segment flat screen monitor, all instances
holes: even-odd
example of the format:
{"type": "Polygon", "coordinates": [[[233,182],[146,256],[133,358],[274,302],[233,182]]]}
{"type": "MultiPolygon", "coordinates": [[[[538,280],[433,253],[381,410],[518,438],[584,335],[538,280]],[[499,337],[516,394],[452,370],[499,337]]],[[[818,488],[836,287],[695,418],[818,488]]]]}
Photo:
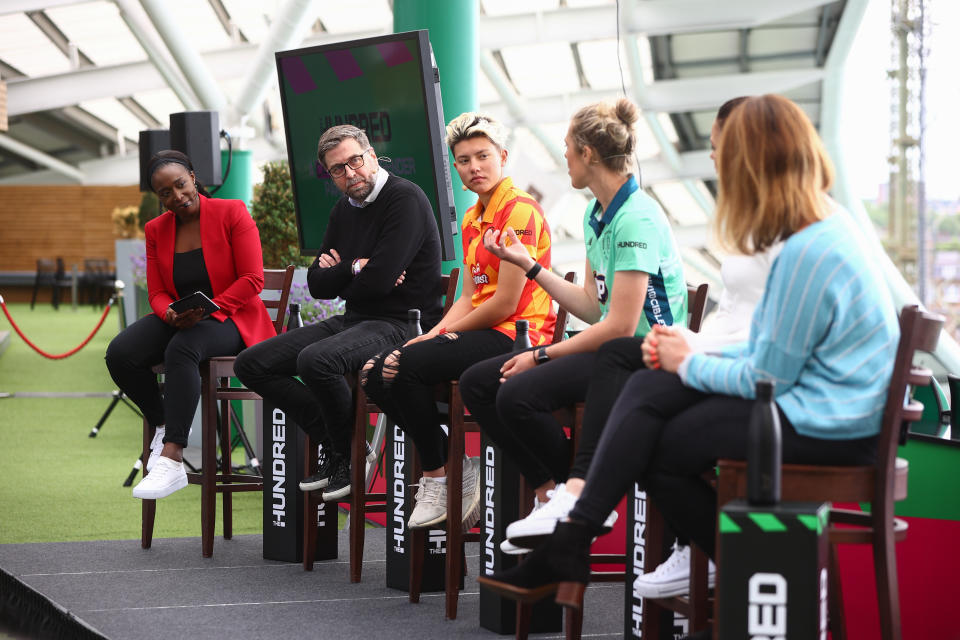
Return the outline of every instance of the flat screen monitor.
{"type": "Polygon", "coordinates": [[[300,245],[302,252],[315,252],[321,247],[331,208],[342,194],[316,157],[318,140],[327,128],[340,124],[352,124],[364,130],[381,161],[382,167],[419,185],[430,200],[438,223],[444,260],[455,259],[453,237],[458,231],[448,156],[444,141],[445,131],[437,70],[426,31],[421,30],[280,52],[276,52],[276,58],[300,245]]]}

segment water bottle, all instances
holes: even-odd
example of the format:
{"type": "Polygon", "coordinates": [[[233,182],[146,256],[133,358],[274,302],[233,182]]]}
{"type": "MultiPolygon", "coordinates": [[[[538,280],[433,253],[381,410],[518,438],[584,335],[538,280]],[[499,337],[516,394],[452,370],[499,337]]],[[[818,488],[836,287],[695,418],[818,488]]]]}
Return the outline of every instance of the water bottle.
{"type": "Polygon", "coordinates": [[[757,505],[773,505],[779,502],[781,494],[781,458],[782,454],[781,431],[778,410],[773,400],[774,382],[769,380],[761,380],[756,383],[756,398],[752,411],[748,429],[747,472],[747,494],[749,503],[757,505]]]}
{"type": "Polygon", "coordinates": [[[420,323],[420,318],[421,314],[419,309],[408,309],[408,315],[406,337],[408,340],[416,337],[422,335],[422,329],[420,323]]]}
{"type": "Polygon", "coordinates": [[[515,326],[516,328],[516,335],[513,347],[513,352],[519,352],[531,348],[531,343],[528,331],[529,325],[528,321],[524,319],[516,320],[515,326]]]}
{"type": "Polygon", "coordinates": [[[287,324],[287,332],[304,326],[300,311],[300,303],[290,303],[287,324]]]}

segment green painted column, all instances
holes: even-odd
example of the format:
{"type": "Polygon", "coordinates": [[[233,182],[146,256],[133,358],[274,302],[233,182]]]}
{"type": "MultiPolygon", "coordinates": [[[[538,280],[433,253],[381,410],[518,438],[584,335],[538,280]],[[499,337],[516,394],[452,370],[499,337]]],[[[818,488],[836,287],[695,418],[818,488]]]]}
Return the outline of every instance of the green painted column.
{"type": "MultiPolygon", "coordinates": [[[[232,159],[229,176],[213,197],[227,199],[238,199],[244,201],[249,209],[252,203],[253,191],[253,155],[251,150],[240,150],[234,149],[232,153],[232,159]]],[[[221,150],[221,171],[226,172],[229,155],[228,150],[221,150]]]]}
{"type": "MultiPolygon", "coordinates": [[[[439,71],[444,119],[448,122],[461,113],[477,109],[477,74],[479,66],[478,24],[479,12],[478,0],[393,0],[394,32],[400,32],[427,29],[439,71]]],[[[459,221],[476,199],[475,194],[461,190],[459,178],[453,175],[454,197],[459,221]]],[[[455,242],[457,260],[444,262],[444,272],[462,264],[462,250],[460,239],[455,242]]],[[[451,171],[454,162],[450,156],[451,171]]]]}

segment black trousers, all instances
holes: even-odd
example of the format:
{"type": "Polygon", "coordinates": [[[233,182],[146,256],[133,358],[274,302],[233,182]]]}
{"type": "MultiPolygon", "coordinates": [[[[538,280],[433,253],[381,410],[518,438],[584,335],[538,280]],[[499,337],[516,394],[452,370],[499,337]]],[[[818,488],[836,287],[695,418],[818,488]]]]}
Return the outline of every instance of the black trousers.
{"type": "Polygon", "coordinates": [[[629,337],[608,341],[596,352],[573,354],[551,361],[513,377],[501,386],[499,369],[510,356],[494,358],[474,365],[461,376],[461,390],[466,406],[478,420],[484,431],[518,467],[532,487],[538,487],[548,481],[562,482],[569,478],[585,478],[609,414],[631,373],[642,367],[641,339],[629,337]],[[569,463],[569,443],[553,413],[556,409],[586,401],[580,440],[572,468],[569,463]]]}
{"type": "Polygon", "coordinates": [[[108,346],[105,357],[107,368],[118,387],[140,408],[149,424],[153,426],[166,425],[164,441],[186,446],[190,427],[200,398],[200,382],[199,363],[212,357],[236,355],[245,346],[236,327],[230,318],[223,322],[210,318],[202,320],[190,329],[180,330],[166,323],[153,313],[136,321],[115,337],[108,346]],[[165,364],[165,392],[161,395],[156,375],[150,368],[161,363],[165,364]]]}
{"type": "MultiPolygon", "coordinates": [[[[597,529],[635,481],[645,489],[679,537],[691,540],[711,556],[715,556],[716,510],[716,492],[701,476],[714,466],[718,458],[746,460],[748,423],[754,401],[736,397],[704,393],[685,386],[677,375],[657,370],[641,370],[630,377],[612,411],[586,478],[584,491],[571,513],[571,518],[582,520],[597,529]]],[[[871,464],[876,458],[876,437],[848,440],[828,440],[800,435],[780,410],[783,463],[846,465],[871,464]]]]}
{"type": "Polygon", "coordinates": [[[244,384],[292,416],[296,423],[317,442],[327,442],[340,456],[349,456],[353,419],[351,390],[343,375],[358,371],[367,360],[386,348],[399,344],[403,339],[404,327],[385,320],[367,320],[348,323],[343,316],[335,316],[319,323],[298,328],[262,342],[243,351],[236,359],[235,373],[244,384]]]}
{"type": "Polygon", "coordinates": [[[442,417],[438,414],[435,395],[435,384],[457,379],[464,370],[477,361],[510,351],[513,341],[507,336],[493,329],[449,333],[405,347],[384,351],[374,359],[373,368],[361,374],[362,383],[367,394],[401,429],[410,434],[420,455],[423,469],[430,472],[444,466],[447,455],[446,436],[441,426],[442,417]],[[390,359],[395,353],[397,357],[396,366],[391,366],[390,359]]]}

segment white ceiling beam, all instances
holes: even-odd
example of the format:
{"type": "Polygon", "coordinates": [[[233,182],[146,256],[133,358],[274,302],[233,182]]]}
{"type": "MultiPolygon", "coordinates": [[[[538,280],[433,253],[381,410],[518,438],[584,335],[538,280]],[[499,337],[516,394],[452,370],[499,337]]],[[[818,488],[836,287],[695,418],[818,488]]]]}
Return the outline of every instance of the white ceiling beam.
{"type": "Polygon", "coordinates": [[[32,11],[39,11],[56,7],[82,3],[90,0],[3,0],[0,4],[0,15],[4,15],[32,11]]]}
{"type": "Polygon", "coordinates": [[[514,90],[489,51],[480,51],[480,64],[481,68],[504,102],[515,125],[527,128],[536,138],[559,166],[566,166],[563,153],[556,141],[544,133],[538,125],[538,121],[530,119],[524,101],[514,90]]]}
{"type": "MultiPolygon", "coordinates": [[[[757,95],[767,93],[784,93],[812,83],[822,81],[824,74],[823,69],[800,69],[665,80],[657,81],[646,86],[640,106],[645,111],[672,113],[695,111],[714,110],[730,98],[742,95],[757,95]]],[[[618,89],[604,90],[586,90],[570,93],[524,99],[528,120],[544,123],[564,122],[580,107],[600,101],[616,100],[622,94],[618,89]]],[[[502,102],[488,102],[481,105],[484,110],[497,111],[506,107],[502,102]]]]}
{"type": "Polygon", "coordinates": [[[166,48],[160,39],[143,9],[136,0],[113,0],[117,5],[120,16],[146,53],[148,57],[165,81],[167,86],[173,91],[184,106],[187,111],[199,110],[200,106],[199,100],[180,73],[166,48]]]}
{"type": "MultiPolygon", "coordinates": [[[[647,0],[643,2],[626,1],[635,5],[632,11],[626,9],[621,16],[621,30],[627,34],[653,36],[680,33],[740,29],[754,27],[828,4],[834,0],[740,0],[721,2],[714,0],[647,0]]],[[[480,17],[480,48],[499,49],[510,45],[555,42],[573,42],[616,37],[617,11],[615,5],[602,7],[568,8],[525,14],[492,17],[488,16],[480,17]]]]}
{"type": "MultiPolygon", "coordinates": [[[[168,84],[151,61],[99,67],[40,77],[8,80],[8,110],[10,116],[64,107],[82,101],[116,96],[119,90],[125,95],[132,95],[138,92],[167,88],[168,84]]],[[[258,46],[247,44],[204,54],[202,60],[212,74],[221,79],[229,79],[247,75],[255,62],[258,46]]],[[[378,35],[382,32],[360,32],[306,39],[301,46],[311,46],[378,35]]]]}
{"type": "Polygon", "coordinates": [[[197,49],[184,37],[168,7],[160,0],[141,0],[141,4],[182,73],[205,109],[220,111],[228,106],[227,100],[220,88],[215,75],[211,73],[197,49]]]}
{"type": "Polygon", "coordinates": [[[249,73],[247,82],[235,100],[235,109],[238,115],[242,119],[261,103],[271,81],[276,78],[275,52],[289,49],[302,40],[304,32],[313,16],[312,8],[314,0],[288,0],[273,18],[269,33],[259,46],[254,63],[249,73]]]}
{"type": "Polygon", "coordinates": [[[0,146],[18,156],[47,167],[76,181],[82,183],[85,175],[75,167],[56,158],[40,151],[15,139],[8,135],[0,133],[0,146]]]}

